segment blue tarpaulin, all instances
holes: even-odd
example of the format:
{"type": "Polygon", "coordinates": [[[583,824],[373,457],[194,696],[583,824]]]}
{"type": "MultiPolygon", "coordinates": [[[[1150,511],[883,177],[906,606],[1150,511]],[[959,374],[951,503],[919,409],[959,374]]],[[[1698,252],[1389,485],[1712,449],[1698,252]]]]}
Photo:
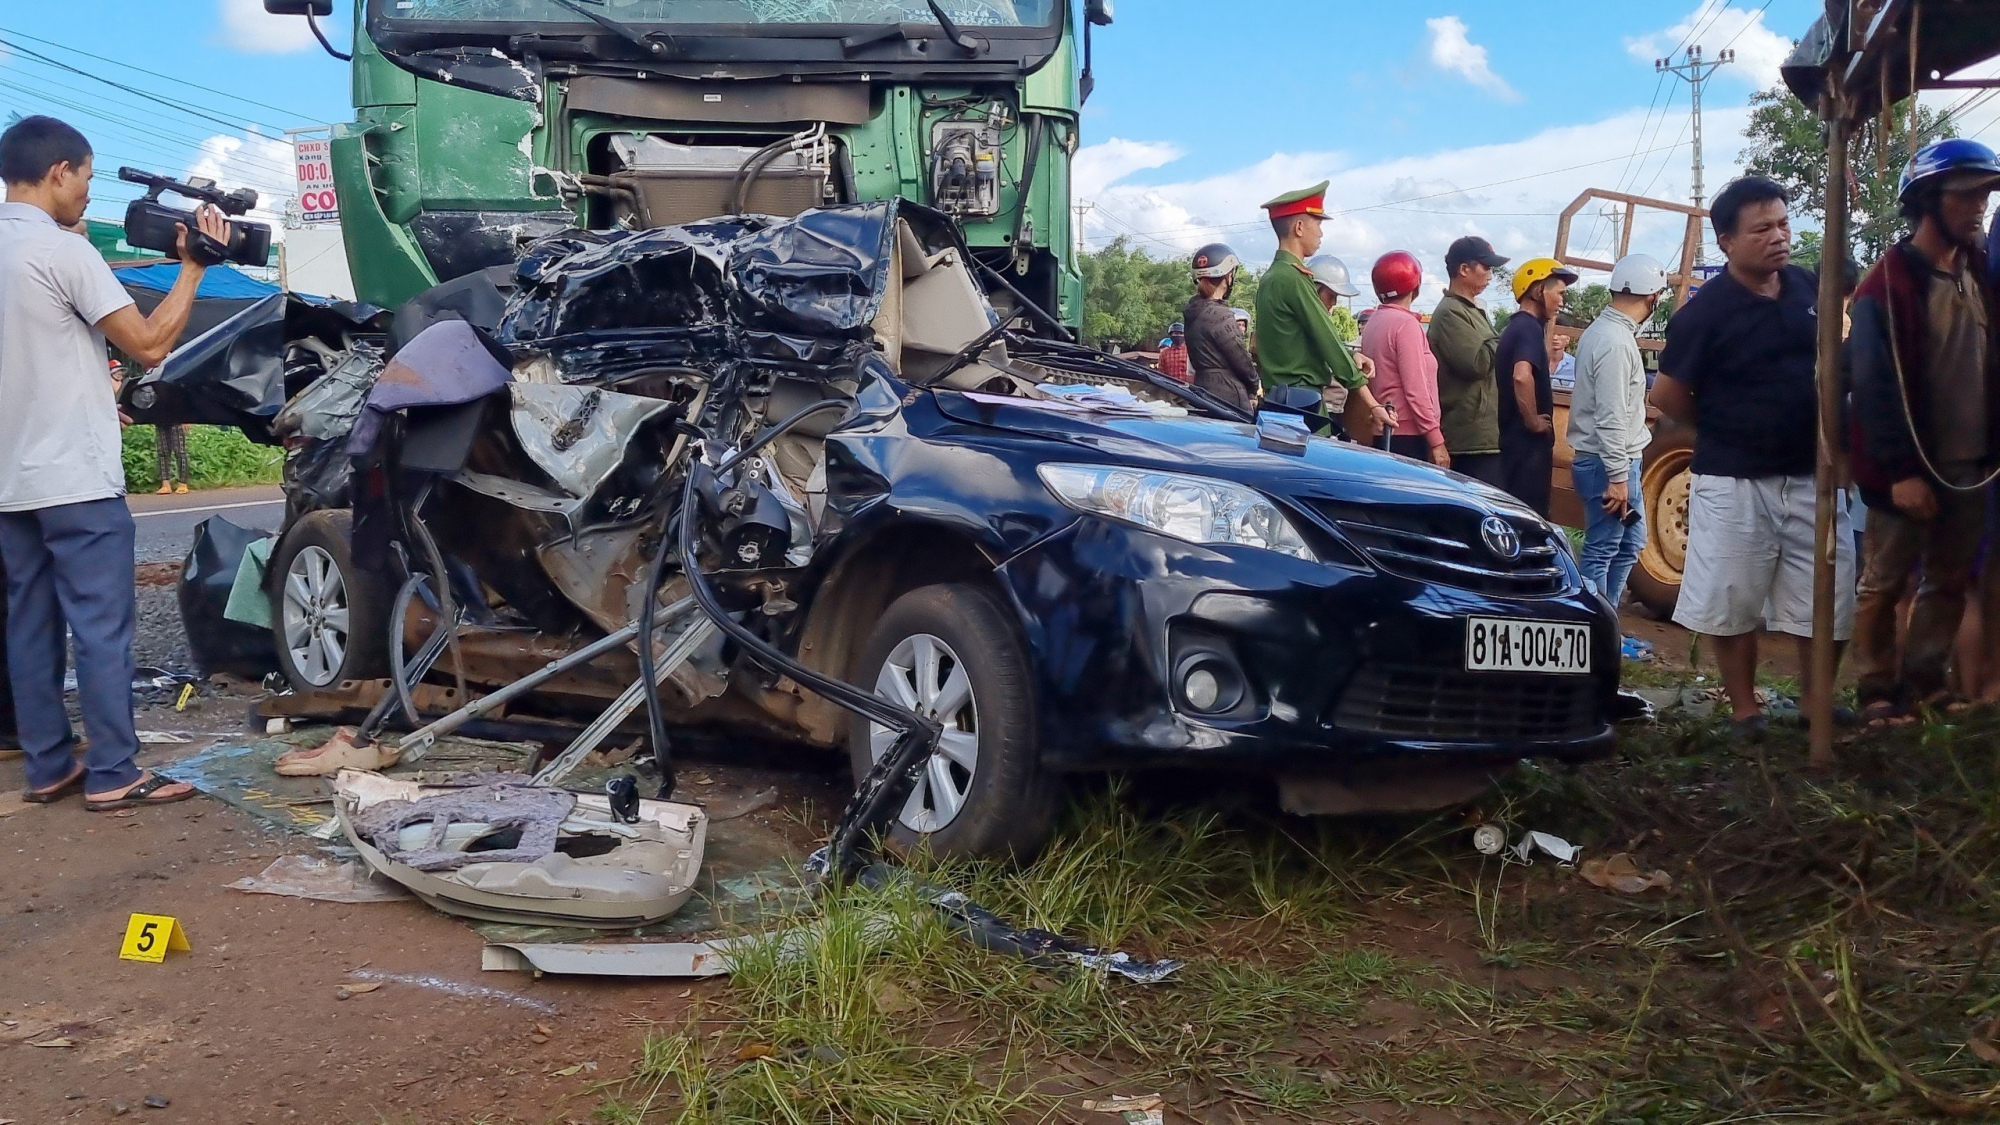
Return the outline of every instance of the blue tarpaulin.
{"type": "MultiPolygon", "coordinates": [[[[197,298],[212,299],[254,300],[281,292],[276,285],[260,281],[226,265],[208,268],[197,291],[197,298]]],[[[115,275],[122,285],[163,293],[170,291],[178,276],[180,267],[178,262],[164,262],[151,265],[122,268],[115,271],[115,275]]]]}

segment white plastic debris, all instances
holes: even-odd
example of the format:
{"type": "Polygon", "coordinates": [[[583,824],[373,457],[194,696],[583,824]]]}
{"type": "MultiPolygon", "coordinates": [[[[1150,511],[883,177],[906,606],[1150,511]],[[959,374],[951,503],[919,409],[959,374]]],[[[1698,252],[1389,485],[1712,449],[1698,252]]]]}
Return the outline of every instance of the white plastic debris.
{"type": "Polygon", "coordinates": [[[1559,837],[1539,831],[1529,831],[1509,851],[1510,857],[1523,864],[1532,864],[1533,853],[1538,850],[1554,858],[1563,866],[1572,866],[1576,861],[1582,849],[1559,837]]]}
{"type": "Polygon", "coordinates": [[[1082,1103],[1085,1111],[1119,1114],[1128,1125],[1163,1125],[1165,1102],[1162,1096],[1156,1094],[1133,1097],[1115,1097],[1103,1099],[1087,1099],[1082,1103]]]}

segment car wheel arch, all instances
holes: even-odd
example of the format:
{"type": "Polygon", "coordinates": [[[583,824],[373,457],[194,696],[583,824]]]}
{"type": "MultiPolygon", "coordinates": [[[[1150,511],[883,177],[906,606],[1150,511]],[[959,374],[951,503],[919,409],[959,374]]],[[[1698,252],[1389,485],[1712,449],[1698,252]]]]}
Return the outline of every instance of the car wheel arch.
{"type": "MultiPolygon", "coordinates": [[[[988,585],[1012,607],[1014,601],[995,576],[996,564],[974,539],[955,529],[928,523],[903,522],[879,531],[851,547],[833,563],[814,592],[798,641],[797,658],[813,670],[852,682],[854,666],[882,614],[896,600],[914,589],[940,583],[972,583],[988,585]]],[[[799,714],[803,724],[816,733],[845,731],[847,712],[813,695],[799,714]]]]}

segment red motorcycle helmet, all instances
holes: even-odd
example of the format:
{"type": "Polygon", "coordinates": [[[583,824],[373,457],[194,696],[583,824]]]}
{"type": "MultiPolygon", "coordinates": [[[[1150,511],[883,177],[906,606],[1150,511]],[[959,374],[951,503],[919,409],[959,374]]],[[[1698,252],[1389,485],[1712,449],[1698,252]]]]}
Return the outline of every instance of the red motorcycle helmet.
{"type": "Polygon", "coordinates": [[[1422,269],[1417,257],[1407,252],[1395,251],[1384,255],[1375,262],[1371,271],[1371,282],[1379,300],[1399,299],[1417,292],[1422,278],[1422,269]]]}

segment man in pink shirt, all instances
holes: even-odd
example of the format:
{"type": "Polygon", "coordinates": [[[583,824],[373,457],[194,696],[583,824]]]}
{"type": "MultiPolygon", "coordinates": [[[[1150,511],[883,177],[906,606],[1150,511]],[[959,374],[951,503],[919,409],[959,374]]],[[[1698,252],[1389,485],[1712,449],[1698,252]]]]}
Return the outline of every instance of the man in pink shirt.
{"type": "Polygon", "coordinates": [[[1377,399],[1394,412],[1395,423],[1388,447],[1392,452],[1448,468],[1451,462],[1442,431],[1437,378],[1438,364],[1430,348],[1424,325],[1411,306],[1421,283],[1421,266],[1413,255],[1397,250],[1377,260],[1370,277],[1380,303],[1366,323],[1360,338],[1360,351],[1374,362],[1375,374],[1370,385],[1377,399]]]}

